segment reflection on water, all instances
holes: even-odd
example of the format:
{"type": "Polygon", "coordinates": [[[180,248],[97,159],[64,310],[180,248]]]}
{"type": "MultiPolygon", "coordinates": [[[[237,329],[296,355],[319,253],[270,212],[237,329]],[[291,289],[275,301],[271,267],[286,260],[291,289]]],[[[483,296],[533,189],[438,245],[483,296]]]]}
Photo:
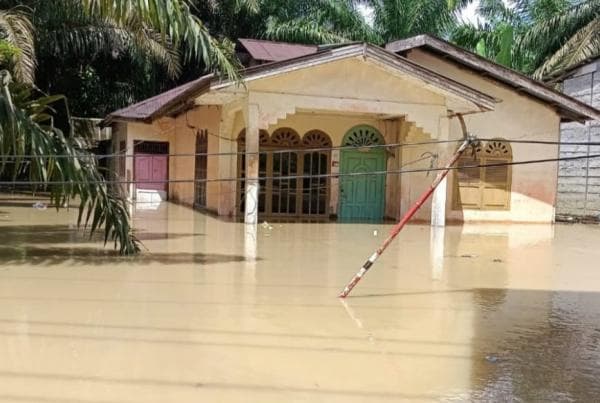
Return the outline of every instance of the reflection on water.
{"type": "Polygon", "coordinates": [[[148,250],[138,257],[124,258],[75,228],[76,211],[33,210],[29,203],[0,206],[0,401],[154,402],[243,401],[276,402],[299,401],[355,402],[388,401],[596,401],[599,395],[600,363],[600,226],[487,225],[453,226],[435,229],[408,225],[347,299],[341,303],[335,296],[387,234],[390,224],[276,223],[251,227],[218,220],[180,206],[165,204],[154,210],[135,211],[136,231],[148,250]]]}
{"type": "Polygon", "coordinates": [[[475,322],[475,336],[473,342],[474,362],[472,399],[488,401],[581,401],[586,402],[597,401],[600,394],[600,300],[600,294],[588,292],[571,292],[485,289],[474,291],[474,302],[479,306],[475,322]]]}

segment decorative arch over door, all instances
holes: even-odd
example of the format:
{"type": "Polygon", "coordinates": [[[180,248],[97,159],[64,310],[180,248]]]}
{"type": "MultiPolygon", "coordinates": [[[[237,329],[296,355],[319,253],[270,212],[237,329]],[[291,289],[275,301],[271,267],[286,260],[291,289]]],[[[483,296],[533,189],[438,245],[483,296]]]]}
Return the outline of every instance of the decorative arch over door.
{"type": "Polygon", "coordinates": [[[384,147],[376,147],[385,145],[384,138],[376,128],[368,125],[360,125],[352,128],[347,132],[342,141],[343,148],[341,152],[339,202],[338,216],[341,221],[377,221],[383,219],[385,203],[385,187],[386,153],[384,147]],[[346,176],[349,174],[362,174],[354,176],[346,176]]]}

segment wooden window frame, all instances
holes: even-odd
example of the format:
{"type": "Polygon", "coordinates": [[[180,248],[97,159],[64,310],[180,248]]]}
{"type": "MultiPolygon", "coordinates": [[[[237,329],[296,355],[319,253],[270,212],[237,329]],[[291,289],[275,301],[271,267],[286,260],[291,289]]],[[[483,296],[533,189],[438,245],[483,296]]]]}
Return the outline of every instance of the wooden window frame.
{"type": "MultiPolygon", "coordinates": [[[[267,151],[290,150],[288,154],[296,154],[297,158],[296,165],[296,175],[304,175],[304,156],[315,153],[326,155],[325,167],[327,174],[331,174],[331,140],[327,134],[318,130],[310,130],[300,139],[300,143],[294,145],[273,143],[273,136],[279,131],[292,131],[297,134],[292,128],[279,128],[270,137],[266,131],[261,131],[260,151],[267,151]],[[319,148],[309,141],[316,133],[322,134],[327,140],[327,144],[322,148],[329,148],[329,150],[317,151],[306,151],[306,149],[319,148]]],[[[260,186],[261,191],[264,195],[264,209],[260,209],[259,214],[265,217],[282,218],[292,218],[321,219],[329,217],[329,205],[331,193],[331,180],[327,176],[326,181],[325,207],[322,214],[303,214],[303,197],[304,193],[303,178],[296,179],[295,190],[295,212],[273,212],[273,169],[274,155],[283,153],[268,153],[260,155],[266,155],[266,176],[270,179],[266,179],[264,186],[260,186]]],[[[244,199],[243,201],[245,181],[241,180],[238,184],[236,195],[237,199],[236,210],[238,214],[243,214],[244,199]]],[[[245,155],[239,154],[237,160],[237,171],[240,178],[245,178],[245,155]]],[[[241,153],[245,150],[244,146],[245,130],[242,130],[238,136],[238,149],[241,153]]]]}
{"type": "MultiPolygon", "coordinates": [[[[455,170],[453,180],[453,194],[452,209],[456,211],[465,210],[494,211],[508,211],[511,209],[512,189],[512,167],[509,165],[506,172],[507,177],[504,188],[506,195],[503,206],[490,206],[484,203],[484,194],[486,188],[490,188],[485,180],[486,176],[486,170],[492,168],[483,166],[479,167],[478,191],[479,201],[477,206],[468,205],[464,206],[460,196],[460,190],[459,169],[455,170]]],[[[512,162],[513,156],[509,143],[502,139],[494,139],[476,148],[474,157],[469,155],[470,151],[467,149],[467,155],[459,159],[459,162],[466,160],[471,159],[473,165],[484,165],[502,162],[512,162]],[[508,149],[508,153],[503,155],[494,154],[490,153],[490,146],[498,146],[499,144],[508,149]]]]}
{"type": "Polygon", "coordinates": [[[208,177],[208,156],[206,155],[208,152],[208,132],[205,130],[198,130],[196,134],[195,149],[195,161],[194,174],[195,178],[194,187],[194,207],[202,209],[207,207],[207,191],[208,185],[206,181],[208,177]]]}

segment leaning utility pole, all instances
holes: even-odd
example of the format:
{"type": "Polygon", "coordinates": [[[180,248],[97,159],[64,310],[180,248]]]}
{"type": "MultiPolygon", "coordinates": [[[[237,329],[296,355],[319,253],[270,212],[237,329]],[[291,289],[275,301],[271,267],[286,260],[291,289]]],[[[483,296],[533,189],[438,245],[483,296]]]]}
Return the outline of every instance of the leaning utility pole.
{"type": "Polygon", "coordinates": [[[439,173],[431,185],[419,198],[411,207],[405,215],[401,219],[391,230],[389,235],[382,244],[368,259],[340,294],[338,297],[345,298],[362,278],[403,228],[406,224],[415,214],[433,193],[436,188],[448,174],[450,170],[469,146],[475,141],[475,138],[470,136],[467,132],[465,123],[462,115],[456,114],[460,122],[463,134],[464,141],[443,169],[439,173]]]}

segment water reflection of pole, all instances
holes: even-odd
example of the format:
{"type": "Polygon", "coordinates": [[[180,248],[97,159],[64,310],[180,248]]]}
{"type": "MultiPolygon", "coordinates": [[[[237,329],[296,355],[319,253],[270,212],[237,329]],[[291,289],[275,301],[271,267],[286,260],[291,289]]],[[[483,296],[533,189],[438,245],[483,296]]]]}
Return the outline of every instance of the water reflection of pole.
{"type": "Polygon", "coordinates": [[[245,234],[244,239],[244,252],[245,264],[246,268],[254,270],[256,268],[257,250],[257,224],[245,224],[244,227],[245,234]]]}
{"type": "Polygon", "coordinates": [[[430,253],[432,272],[432,279],[437,280],[441,280],[443,275],[443,266],[445,242],[445,227],[439,226],[431,226],[430,233],[430,253]]]}
{"type": "Polygon", "coordinates": [[[363,324],[361,320],[356,316],[353,310],[347,303],[344,299],[340,299],[340,301],[345,310],[348,315],[357,326],[359,329],[363,329],[363,324]]]}
{"type": "Polygon", "coordinates": [[[356,315],[354,311],[348,303],[343,299],[339,299],[346,312],[351,319],[356,325],[359,329],[368,331],[368,338],[369,342],[373,343],[376,341],[375,338],[371,332],[366,329],[365,328],[361,319],[356,315]]]}

